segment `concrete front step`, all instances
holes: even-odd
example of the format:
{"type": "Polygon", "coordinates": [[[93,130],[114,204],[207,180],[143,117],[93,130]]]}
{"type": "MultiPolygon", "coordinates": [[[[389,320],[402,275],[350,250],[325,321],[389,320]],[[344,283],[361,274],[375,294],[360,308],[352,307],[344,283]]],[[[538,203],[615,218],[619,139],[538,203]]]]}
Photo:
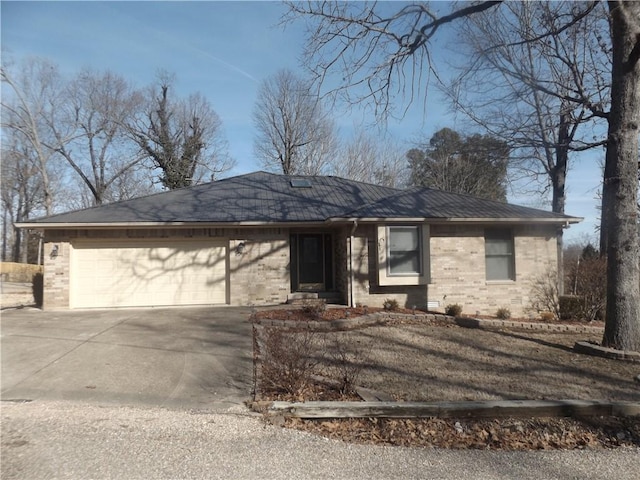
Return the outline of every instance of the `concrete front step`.
{"type": "Polygon", "coordinates": [[[329,304],[338,304],[342,303],[342,299],[339,294],[332,292],[295,292],[287,295],[287,304],[299,305],[318,304],[324,303],[329,304]]]}

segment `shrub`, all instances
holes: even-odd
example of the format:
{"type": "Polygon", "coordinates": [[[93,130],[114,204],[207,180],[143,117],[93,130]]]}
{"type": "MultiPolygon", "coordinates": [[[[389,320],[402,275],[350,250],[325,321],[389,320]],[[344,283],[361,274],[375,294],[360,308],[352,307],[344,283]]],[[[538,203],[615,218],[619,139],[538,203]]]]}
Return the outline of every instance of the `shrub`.
{"type": "Polygon", "coordinates": [[[306,301],[303,303],[302,310],[303,313],[308,316],[315,319],[322,319],[323,314],[326,310],[326,302],[323,300],[316,300],[312,301],[306,301]]]}
{"type": "Polygon", "coordinates": [[[339,389],[342,394],[354,393],[357,382],[364,366],[359,361],[362,357],[363,352],[360,346],[352,342],[348,342],[348,337],[341,335],[334,339],[330,353],[332,377],[335,377],[339,383],[339,389]]]}
{"type": "Polygon", "coordinates": [[[502,307],[497,310],[496,315],[497,318],[502,320],[506,320],[510,318],[511,318],[511,313],[509,309],[507,308],[502,307]]]}
{"type": "Polygon", "coordinates": [[[552,312],[546,312],[546,311],[540,313],[540,318],[544,321],[548,322],[552,321],[556,319],[555,314],[552,312]]]}
{"type": "Polygon", "coordinates": [[[549,269],[535,279],[532,285],[530,295],[531,301],[530,310],[537,312],[550,312],[555,319],[559,318],[559,301],[558,296],[559,294],[557,272],[553,269],[549,269]]]}
{"type": "Polygon", "coordinates": [[[388,298],[383,302],[383,306],[384,310],[391,311],[396,311],[400,308],[399,305],[398,301],[396,299],[388,298]]]}
{"type": "Polygon", "coordinates": [[[262,366],[260,381],[260,387],[263,392],[267,391],[272,392],[296,395],[312,384],[312,377],[321,357],[318,353],[322,351],[316,333],[308,330],[298,332],[284,330],[279,328],[265,328],[260,354],[262,366]]]}
{"type": "Polygon", "coordinates": [[[460,316],[462,312],[462,308],[461,305],[457,304],[450,304],[446,306],[445,310],[445,314],[449,316],[453,316],[456,317],[460,316]]]}
{"type": "Polygon", "coordinates": [[[563,295],[559,297],[559,304],[560,320],[578,320],[582,318],[583,308],[583,300],[580,296],[572,295],[563,295]]]}
{"type": "Polygon", "coordinates": [[[585,246],[585,250],[579,260],[570,266],[568,273],[568,282],[574,295],[580,298],[580,305],[575,314],[577,319],[591,321],[602,317],[606,307],[606,259],[598,257],[588,251],[585,246]]]}

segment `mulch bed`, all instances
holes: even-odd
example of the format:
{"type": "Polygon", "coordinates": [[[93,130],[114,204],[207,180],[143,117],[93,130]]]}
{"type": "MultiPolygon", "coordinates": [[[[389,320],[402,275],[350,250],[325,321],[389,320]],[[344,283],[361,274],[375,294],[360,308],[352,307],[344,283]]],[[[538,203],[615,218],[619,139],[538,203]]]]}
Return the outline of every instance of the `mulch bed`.
{"type": "Polygon", "coordinates": [[[411,447],[458,449],[529,450],[640,447],[640,421],[633,418],[590,417],[581,419],[567,418],[504,419],[496,420],[442,419],[391,419],[383,418],[361,419],[319,420],[286,419],[284,426],[309,432],[333,439],[356,443],[411,447]]]}
{"type": "MultiPolygon", "coordinates": [[[[267,319],[272,320],[316,321],[331,321],[357,317],[378,312],[385,311],[381,308],[357,307],[335,307],[327,308],[323,310],[311,308],[294,307],[292,308],[285,308],[257,311],[252,315],[252,319],[259,320],[267,319]]],[[[413,314],[412,310],[401,309],[394,312],[398,313],[413,314]]],[[[416,310],[416,313],[427,313],[427,312],[416,310]]]]}
{"type": "MultiPolygon", "coordinates": [[[[281,308],[257,311],[252,316],[252,320],[282,320],[305,321],[333,321],[348,318],[354,318],[374,313],[383,312],[407,315],[417,315],[432,314],[443,315],[442,312],[435,312],[418,309],[413,310],[411,309],[400,308],[392,311],[387,311],[383,308],[367,307],[330,307],[323,310],[317,310],[313,308],[296,307],[286,308],[281,308]]],[[[570,325],[585,325],[604,328],[604,322],[600,321],[585,322],[574,320],[563,320],[561,323],[554,319],[536,318],[526,318],[510,318],[509,321],[544,323],[570,325]]],[[[496,317],[484,315],[471,317],[474,318],[495,320],[496,317]]]]}

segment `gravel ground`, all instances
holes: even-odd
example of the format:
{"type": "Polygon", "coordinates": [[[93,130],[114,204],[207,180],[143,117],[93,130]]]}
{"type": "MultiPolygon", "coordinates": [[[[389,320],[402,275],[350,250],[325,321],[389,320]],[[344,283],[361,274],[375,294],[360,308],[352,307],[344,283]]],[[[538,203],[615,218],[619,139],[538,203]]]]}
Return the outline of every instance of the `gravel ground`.
{"type": "Polygon", "coordinates": [[[453,479],[465,478],[484,479],[636,479],[640,468],[640,449],[531,452],[455,451],[354,445],[328,440],[302,432],[270,426],[239,408],[224,414],[213,414],[201,411],[105,407],[91,405],[48,402],[16,403],[2,402],[2,437],[1,478],[6,479],[85,479],[228,479],[355,479],[414,478],[453,479]]]}

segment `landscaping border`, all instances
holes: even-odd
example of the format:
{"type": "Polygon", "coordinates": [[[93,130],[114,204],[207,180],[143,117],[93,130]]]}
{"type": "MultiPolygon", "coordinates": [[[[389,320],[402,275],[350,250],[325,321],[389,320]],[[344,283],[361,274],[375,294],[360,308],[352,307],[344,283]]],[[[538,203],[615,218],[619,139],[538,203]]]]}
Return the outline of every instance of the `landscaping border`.
{"type": "Polygon", "coordinates": [[[540,331],[557,332],[595,333],[601,334],[604,327],[598,326],[518,321],[512,320],[484,319],[469,317],[453,317],[442,314],[424,313],[409,314],[389,312],[376,312],[356,317],[329,321],[317,320],[305,320],[263,319],[251,320],[255,323],[268,327],[276,327],[297,328],[324,331],[329,330],[341,330],[379,325],[396,320],[408,320],[430,322],[439,321],[454,324],[466,328],[494,329],[505,328],[511,328],[540,331]]]}
{"type": "Polygon", "coordinates": [[[355,402],[327,401],[293,402],[276,401],[272,402],[259,402],[261,407],[266,407],[267,415],[312,419],[361,418],[496,418],[567,417],[598,416],[634,417],[640,416],[640,402],[616,402],[573,400],[501,400],[496,401],[432,402],[355,402]]]}
{"type": "Polygon", "coordinates": [[[605,347],[584,341],[574,343],[573,350],[577,353],[585,354],[595,356],[622,361],[640,362],[640,352],[619,350],[612,348],[605,347]]]}

